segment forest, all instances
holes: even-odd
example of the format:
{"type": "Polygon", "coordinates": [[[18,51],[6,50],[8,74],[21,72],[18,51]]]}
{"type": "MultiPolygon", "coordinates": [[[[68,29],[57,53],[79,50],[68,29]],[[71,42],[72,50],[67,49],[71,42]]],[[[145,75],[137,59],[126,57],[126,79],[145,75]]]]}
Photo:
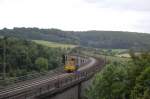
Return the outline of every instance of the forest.
{"type": "Polygon", "coordinates": [[[91,54],[90,50],[94,51],[92,52],[96,58],[101,53],[107,60],[109,55],[118,61],[111,61],[109,60],[107,65],[100,71],[102,72],[97,73],[91,86],[85,91],[86,99],[149,99],[150,95],[150,52],[148,51],[150,48],[150,36],[149,34],[129,32],[111,31],[69,31],[64,31],[56,29],[50,29],[28,28],[22,28],[6,29],[7,28],[0,30],[0,77],[4,78],[4,63],[6,66],[6,77],[17,77],[38,72],[42,72],[51,70],[61,66],[63,66],[61,56],[66,52],[66,48],[51,47],[45,46],[41,44],[41,40],[46,46],[49,41],[66,44],[80,45],[84,47],[81,48],[73,49],[72,52],[80,52],[77,50],[81,50],[86,54],[91,54]],[[117,50],[123,50],[123,52],[127,53],[129,52],[130,56],[129,58],[120,58],[115,55],[121,52],[115,52],[116,49],[112,49],[117,47],[117,50]],[[133,51],[143,49],[138,55],[133,51]],[[125,51],[127,49],[132,49],[129,51],[125,51]]]}
{"type": "Polygon", "coordinates": [[[48,29],[30,28],[17,28],[9,29],[5,28],[1,30],[0,31],[0,36],[9,36],[16,37],[21,39],[36,40],[40,40],[56,42],[61,43],[71,44],[80,45],[87,47],[105,48],[130,49],[130,48],[135,49],[150,49],[150,34],[142,33],[131,32],[113,31],[65,31],[57,29],[48,29]]]}
{"type": "Polygon", "coordinates": [[[108,63],[102,70],[101,72],[100,72],[96,75],[92,84],[86,91],[86,95],[87,99],[150,99],[150,52],[143,52],[139,55],[137,55],[132,51],[130,51],[131,60],[126,61],[124,60],[118,62],[116,61],[108,63]]]}
{"type": "Polygon", "coordinates": [[[40,45],[41,44],[35,44],[37,43],[28,40],[20,39],[12,37],[5,37],[0,39],[0,75],[1,73],[0,77],[2,77],[4,72],[3,70],[4,66],[4,64],[6,65],[5,67],[6,77],[16,77],[25,75],[30,73],[37,72],[49,71],[50,70],[56,68],[60,66],[62,66],[61,57],[62,55],[65,51],[65,49],[59,48],[52,48],[40,45]]]}

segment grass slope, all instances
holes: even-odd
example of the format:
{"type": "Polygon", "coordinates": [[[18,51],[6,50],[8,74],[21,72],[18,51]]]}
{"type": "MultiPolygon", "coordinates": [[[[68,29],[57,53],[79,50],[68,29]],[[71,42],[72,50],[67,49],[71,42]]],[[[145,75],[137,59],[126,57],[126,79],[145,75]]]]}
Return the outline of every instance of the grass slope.
{"type": "Polygon", "coordinates": [[[35,42],[38,44],[39,44],[49,47],[54,47],[67,48],[72,48],[76,47],[76,45],[66,44],[64,44],[53,42],[41,40],[32,40],[35,42]]]}

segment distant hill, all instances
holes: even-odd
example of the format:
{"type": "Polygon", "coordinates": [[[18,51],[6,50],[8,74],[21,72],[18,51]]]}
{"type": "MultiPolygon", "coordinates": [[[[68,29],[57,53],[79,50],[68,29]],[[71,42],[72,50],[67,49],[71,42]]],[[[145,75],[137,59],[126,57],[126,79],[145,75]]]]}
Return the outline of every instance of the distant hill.
{"type": "Polygon", "coordinates": [[[55,42],[71,44],[75,44],[77,45],[79,44],[83,46],[89,47],[108,48],[125,48],[123,49],[130,48],[134,48],[143,49],[147,48],[150,49],[150,34],[142,33],[130,32],[112,31],[64,31],[57,29],[47,29],[29,28],[22,28],[6,29],[7,28],[0,30],[0,36],[11,36],[20,38],[24,39],[37,40],[42,40],[55,42]]]}

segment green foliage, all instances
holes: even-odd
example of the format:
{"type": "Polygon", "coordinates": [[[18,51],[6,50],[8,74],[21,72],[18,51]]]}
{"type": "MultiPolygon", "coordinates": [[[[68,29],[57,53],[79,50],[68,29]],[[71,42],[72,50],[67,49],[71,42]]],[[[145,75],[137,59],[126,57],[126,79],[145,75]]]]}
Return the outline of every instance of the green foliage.
{"type": "Polygon", "coordinates": [[[40,57],[35,60],[35,65],[36,65],[38,70],[40,71],[44,71],[48,70],[48,60],[42,57],[40,57]]]}
{"type": "Polygon", "coordinates": [[[127,80],[126,78],[127,72],[123,70],[125,70],[125,67],[121,67],[120,64],[116,63],[113,64],[107,65],[102,71],[102,72],[97,75],[96,76],[96,77],[93,83],[93,86],[92,86],[88,89],[87,94],[88,99],[121,99],[125,98],[125,97],[127,93],[127,80]]]}
{"type": "Polygon", "coordinates": [[[141,75],[141,72],[147,68],[150,67],[150,53],[148,52],[142,52],[141,54],[137,55],[133,52],[131,50],[130,54],[132,59],[132,63],[134,64],[130,65],[128,72],[128,78],[130,82],[129,86],[130,90],[132,90],[136,83],[136,78],[141,75]]]}
{"type": "Polygon", "coordinates": [[[85,46],[87,47],[106,48],[113,48],[130,49],[128,48],[142,49],[149,48],[150,50],[150,36],[149,34],[139,33],[128,32],[112,31],[86,31],[82,32],[76,31],[75,32],[71,31],[64,31],[56,29],[47,29],[29,28],[22,28],[6,29],[7,28],[0,30],[0,36],[11,36],[24,39],[37,40],[51,41],[55,42],[72,44],[85,46]]]}
{"type": "Polygon", "coordinates": [[[136,86],[135,84],[133,91],[132,89],[132,93],[131,97],[134,99],[146,99],[150,98],[150,67],[146,68],[140,75],[140,76],[137,77],[136,80],[136,86]]]}
{"type": "Polygon", "coordinates": [[[150,52],[143,52],[140,54],[136,54],[131,51],[130,53],[132,60],[128,61],[128,63],[119,63],[115,62],[108,65],[98,74],[96,76],[92,86],[88,89],[87,94],[87,98],[90,99],[149,99],[150,97],[150,52]]]}
{"type": "MultiPolygon", "coordinates": [[[[61,56],[64,52],[65,50],[58,48],[51,48],[37,44],[31,41],[18,39],[17,38],[7,37],[6,41],[5,39],[6,45],[6,71],[8,78],[9,76],[12,77],[19,76],[27,74],[33,71],[41,71],[53,69],[61,65],[61,56]]],[[[0,40],[0,73],[2,73],[3,67],[3,57],[4,51],[3,53],[4,45],[4,40],[2,37],[0,40]]]]}

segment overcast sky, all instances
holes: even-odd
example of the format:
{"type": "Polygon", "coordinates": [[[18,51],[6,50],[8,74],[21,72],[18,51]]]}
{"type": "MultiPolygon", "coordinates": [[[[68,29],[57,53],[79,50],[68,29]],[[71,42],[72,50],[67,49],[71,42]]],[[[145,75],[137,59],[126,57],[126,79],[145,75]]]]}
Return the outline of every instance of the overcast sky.
{"type": "Polygon", "coordinates": [[[145,32],[149,32],[150,34],[150,0],[0,0],[0,27],[1,29],[5,27],[9,28],[18,27],[29,27],[50,28],[56,28],[64,30],[73,30],[77,31],[82,30],[80,31],[87,30],[109,30],[130,31],[145,32]]]}

